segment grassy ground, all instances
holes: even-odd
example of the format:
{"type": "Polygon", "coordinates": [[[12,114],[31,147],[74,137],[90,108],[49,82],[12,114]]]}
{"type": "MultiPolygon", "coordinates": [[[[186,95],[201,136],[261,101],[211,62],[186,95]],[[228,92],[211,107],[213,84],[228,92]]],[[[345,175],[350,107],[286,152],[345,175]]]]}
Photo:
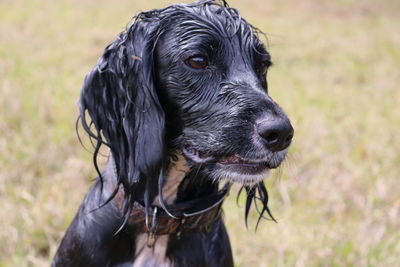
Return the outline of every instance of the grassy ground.
{"type": "MultiPolygon", "coordinates": [[[[392,0],[380,1],[365,0],[315,1],[308,0],[286,1],[237,1],[229,1],[252,23],[268,33],[271,53],[276,64],[269,74],[271,95],[282,105],[291,118],[296,130],[295,139],[290,156],[277,175],[268,181],[272,209],[279,223],[263,222],[256,233],[252,228],[246,231],[243,221],[243,209],[236,206],[233,196],[225,205],[225,215],[233,246],[237,266],[400,266],[400,129],[400,16],[400,2],[392,0]]],[[[0,4],[0,249],[0,266],[48,266],[58,243],[95,175],[90,156],[78,143],[74,130],[74,122],[77,115],[76,102],[84,76],[95,63],[102,50],[139,10],[164,6],[173,1],[118,1],[38,0],[2,0],[0,4]]]]}

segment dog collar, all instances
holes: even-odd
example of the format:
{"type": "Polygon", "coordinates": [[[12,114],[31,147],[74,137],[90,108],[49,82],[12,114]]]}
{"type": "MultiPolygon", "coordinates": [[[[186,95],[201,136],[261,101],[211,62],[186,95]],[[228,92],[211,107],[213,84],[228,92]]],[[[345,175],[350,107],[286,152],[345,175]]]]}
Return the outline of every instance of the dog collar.
{"type": "Polygon", "coordinates": [[[128,219],[128,224],[135,228],[134,229],[140,233],[148,233],[148,239],[147,243],[148,247],[153,247],[158,235],[176,235],[179,239],[182,232],[191,232],[210,231],[215,221],[220,217],[222,210],[222,203],[229,193],[230,185],[226,185],[223,189],[215,193],[205,197],[177,203],[172,205],[168,205],[168,214],[161,206],[150,206],[147,218],[146,217],[145,207],[141,204],[135,201],[128,219]],[[171,213],[173,217],[170,216],[171,213]]]}

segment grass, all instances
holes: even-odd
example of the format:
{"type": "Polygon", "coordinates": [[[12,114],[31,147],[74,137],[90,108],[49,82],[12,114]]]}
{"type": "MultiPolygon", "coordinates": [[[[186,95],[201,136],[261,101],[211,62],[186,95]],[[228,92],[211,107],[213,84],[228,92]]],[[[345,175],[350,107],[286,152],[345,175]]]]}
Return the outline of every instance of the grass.
{"type": "MultiPolygon", "coordinates": [[[[243,208],[237,207],[233,195],[225,205],[225,214],[237,266],[400,266],[400,152],[400,31],[400,4],[396,1],[313,1],[309,0],[287,1],[233,1],[229,4],[239,9],[244,17],[267,33],[275,67],[269,72],[270,94],[289,114],[296,130],[294,143],[289,158],[279,172],[267,182],[271,197],[271,208],[279,223],[263,221],[256,233],[252,227],[246,231],[243,219],[243,208]]],[[[80,145],[75,135],[74,124],[77,114],[76,102],[84,76],[95,63],[104,48],[138,11],[164,6],[173,1],[101,1],[4,0],[0,2],[0,220],[0,266],[48,266],[62,235],[73,217],[95,174],[90,155],[80,145]]],[[[255,215],[250,224],[255,225],[255,215]]]]}

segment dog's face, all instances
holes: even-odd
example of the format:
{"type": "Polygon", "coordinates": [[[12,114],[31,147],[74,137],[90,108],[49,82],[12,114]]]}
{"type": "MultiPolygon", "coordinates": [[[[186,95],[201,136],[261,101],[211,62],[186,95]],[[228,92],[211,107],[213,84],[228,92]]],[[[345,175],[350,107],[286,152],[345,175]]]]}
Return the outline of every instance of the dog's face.
{"type": "Polygon", "coordinates": [[[265,178],[271,168],[277,167],[285,157],[293,135],[293,129],[287,117],[281,109],[268,95],[266,75],[271,62],[269,53],[256,35],[255,30],[234,11],[212,6],[189,8],[178,16],[164,19],[163,33],[158,40],[155,51],[155,63],[158,94],[166,112],[167,132],[188,160],[214,179],[224,178],[245,184],[254,184],[265,178]],[[168,133],[169,129],[168,124],[174,124],[174,133],[168,133]]]}

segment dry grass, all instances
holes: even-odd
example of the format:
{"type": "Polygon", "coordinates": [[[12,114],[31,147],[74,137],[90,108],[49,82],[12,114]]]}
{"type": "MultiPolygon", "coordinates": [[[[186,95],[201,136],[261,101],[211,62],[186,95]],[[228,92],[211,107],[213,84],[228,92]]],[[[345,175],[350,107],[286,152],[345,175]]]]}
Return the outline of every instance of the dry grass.
{"type": "MultiPolygon", "coordinates": [[[[237,266],[400,266],[400,260],[400,130],[400,21],[399,17],[400,5],[399,1],[326,1],[299,0],[295,1],[237,1],[231,1],[231,6],[237,7],[245,18],[268,33],[271,53],[276,64],[269,74],[271,94],[284,108],[292,119],[296,132],[290,157],[277,176],[267,181],[271,196],[271,207],[280,223],[263,222],[256,233],[251,229],[246,231],[243,221],[243,209],[236,207],[233,196],[224,206],[237,266]]],[[[74,124],[77,113],[76,102],[84,75],[95,63],[102,50],[138,11],[165,5],[173,1],[113,1],[43,0],[2,0],[0,4],[0,229],[0,266],[48,266],[58,243],[95,175],[90,159],[91,155],[83,150],[75,137],[74,124]]]]}

